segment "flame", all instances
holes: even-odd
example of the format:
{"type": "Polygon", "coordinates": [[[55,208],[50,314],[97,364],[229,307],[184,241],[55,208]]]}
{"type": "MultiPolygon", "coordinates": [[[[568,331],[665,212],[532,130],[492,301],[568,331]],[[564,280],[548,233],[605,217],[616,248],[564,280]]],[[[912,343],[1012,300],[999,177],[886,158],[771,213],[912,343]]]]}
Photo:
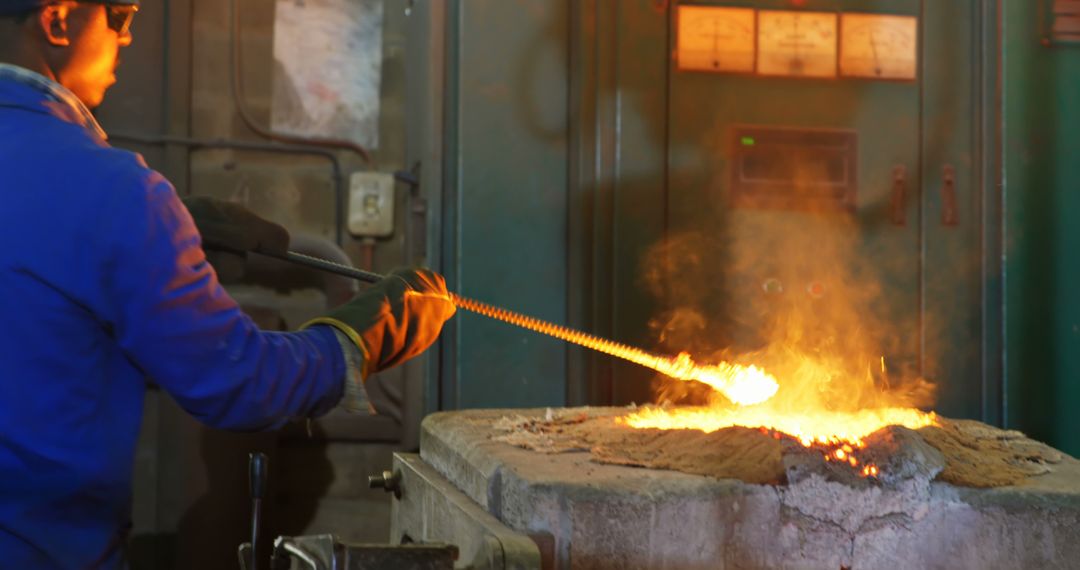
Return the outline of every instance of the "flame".
{"type": "Polygon", "coordinates": [[[916,429],[937,424],[937,415],[908,408],[867,409],[850,412],[811,410],[800,413],[778,413],[767,405],[732,409],[705,408],[697,409],[646,408],[616,420],[620,423],[639,429],[695,429],[709,433],[721,429],[738,426],[760,429],[778,439],[784,435],[792,437],[806,447],[819,450],[826,461],[845,463],[865,478],[878,478],[880,469],[872,463],[863,464],[857,454],[867,446],[864,438],[883,427],[895,425],[916,429]]]}
{"type": "Polygon", "coordinates": [[[763,218],[730,228],[753,239],[727,239],[723,248],[697,234],[665,243],[648,257],[644,275],[651,289],[682,306],[654,325],[665,344],[704,353],[705,310],[711,306],[700,298],[717,292],[700,284],[726,281],[724,275],[755,275],[767,271],[773,276],[765,282],[807,284],[799,287],[763,287],[761,293],[725,305],[726,321],[741,323],[761,322],[757,337],[726,345],[762,347],[755,352],[733,356],[722,350],[709,357],[718,364],[696,364],[685,351],[674,357],[660,355],[476,301],[451,293],[455,306],[655,369],[666,377],[657,396],[668,401],[699,395],[690,380],[710,386],[709,409],[646,408],[619,420],[633,428],[694,429],[710,432],[736,425],[760,429],[778,439],[785,435],[822,452],[825,460],[846,464],[866,477],[878,477],[880,468],[859,458],[867,436],[891,424],[916,429],[937,424],[936,415],[918,410],[932,400],[934,386],[913,374],[911,363],[902,361],[897,372],[891,372],[882,353],[915,354],[920,336],[910,334],[910,324],[896,328],[874,308],[883,287],[873,276],[876,264],[909,257],[884,255],[862,256],[862,235],[856,218],[829,217],[790,224],[788,218],[763,218]],[[709,264],[709,259],[729,259],[731,264],[709,264]]]}
{"type": "Polygon", "coordinates": [[[779,413],[766,405],[735,409],[701,408],[684,409],[644,408],[619,420],[626,425],[640,429],[694,429],[709,433],[726,428],[738,426],[763,429],[790,435],[808,448],[815,445],[836,446],[831,455],[837,460],[846,461],[856,448],[865,448],[864,437],[886,426],[897,425],[915,429],[937,424],[936,415],[907,408],[868,409],[851,412],[840,412],[820,410],[789,414],[779,413]]]}
{"type": "Polygon", "coordinates": [[[744,406],[762,403],[773,397],[779,388],[777,380],[763,370],[753,365],[746,366],[724,362],[716,365],[697,365],[685,351],[673,359],[659,361],[654,369],[672,378],[687,381],[694,380],[705,384],[720,392],[733,403],[744,406]]]}
{"type": "MultiPolygon", "coordinates": [[[[673,352],[684,348],[715,362],[733,362],[778,381],[776,392],[755,404],[739,406],[686,384],[662,379],[655,383],[657,402],[693,404],[700,407],[645,407],[621,419],[625,425],[636,428],[717,430],[737,426],[758,429],[776,439],[789,438],[822,454],[824,461],[849,467],[864,477],[881,477],[881,468],[873,463],[866,449],[867,435],[892,425],[916,429],[938,424],[937,415],[921,411],[933,403],[934,385],[920,376],[935,359],[909,315],[913,314],[902,295],[893,297],[909,273],[910,251],[893,251],[872,237],[859,217],[803,216],[794,224],[791,217],[779,214],[766,216],[732,216],[722,232],[692,232],[674,235],[653,247],[643,262],[645,284],[666,306],[650,323],[661,344],[673,352]]],[[[935,330],[933,315],[925,315],[924,335],[935,330]]],[[[751,403],[756,399],[725,396],[735,403],[751,403]]],[[[821,166],[812,161],[800,166],[811,169],[821,166]]]]}
{"type": "MultiPolygon", "coordinates": [[[[843,377],[843,372],[820,358],[811,358],[803,354],[789,353],[792,358],[783,368],[793,379],[778,385],[776,397],[755,405],[733,407],[715,400],[711,406],[691,408],[644,408],[617,420],[622,424],[639,429],[695,429],[708,433],[722,429],[738,426],[761,430],[777,439],[786,435],[796,440],[803,446],[820,451],[827,462],[845,463],[864,477],[875,478],[881,474],[877,465],[860,460],[859,453],[866,448],[865,437],[887,426],[903,426],[913,430],[938,424],[937,415],[913,408],[887,404],[904,404],[903,397],[868,389],[873,385],[872,378],[856,379],[843,377]],[[869,407],[857,407],[867,401],[878,405],[869,407]],[[842,389],[838,392],[829,391],[836,384],[842,389]]],[[[744,368],[760,371],[758,367],[750,366],[744,368]]]]}
{"type": "MultiPolygon", "coordinates": [[[[880,230],[863,215],[791,215],[773,210],[762,215],[730,211],[714,229],[673,234],[650,249],[642,262],[644,284],[665,309],[649,323],[662,345],[672,352],[688,350],[713,362],[734,362],[752,372],[764,371],[777,382],[777,390],[765,399],[733,397],[736,381],[721,382],[728,400],[752,405],[737,406],[685,384],[662,379],[656,383],[658,403],[707,404],[703,407],[642,408],[621,420],[633,428],[717,430],[737,426],[761,430],[778,439],[789,436],[835,465],[846,465],[865,477],[879,477],[880,471],[865,452],[867,436],[887,426],[897,425],[915,429],[938,424],[936,415],[920,411],[933,404],[934,386],[922,377],[939,355],[931,346],[949,346],[942,342],[927,342],[938,331],[937,316],[918,312],[904,291],[912,282],[913,255],[905,242],[881,239],[880,230]]],[[[812,195],[827,166],[819,160],[792,157],[794,194],[812,195]]]]}

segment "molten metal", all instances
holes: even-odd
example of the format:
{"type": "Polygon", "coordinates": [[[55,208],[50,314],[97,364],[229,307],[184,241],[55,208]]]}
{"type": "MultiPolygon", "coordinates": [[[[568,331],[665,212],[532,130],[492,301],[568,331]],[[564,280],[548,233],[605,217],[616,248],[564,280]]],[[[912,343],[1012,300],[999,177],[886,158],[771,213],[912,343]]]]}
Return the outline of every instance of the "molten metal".
{"type": "Polygon", "coordinates": [[[745,366],[723,362],[716,365],[697,365],[685,352],[674,358],[657,355],[626,345],[496,307],[451,293],[451,299],[457,307],[576,344],[650,368],[676,379],[686,381],[694,380],[709,385],[733,402],[740,405],[754,405],[768,400],[777,392],[779,385],[775,378],[755,366],[745,366]]]}
{"type": "Polygon", "coordinates": [[[821,452],[825,460],[846,463],[864,477],[877,478],[880,470],[875,464],[864,464],[858,457],[859,451],[866,447],[865,437],[886,426],[897,425],[915,429],[938,424],[936,415],[909,408],[891,408],[867,409],[851,412],[811,410],[796,413],[778,411],[767,405],[747,408],[729,409],[712,408],[700,409],[665,409],[647,408],[619,419],[619,423],[640,429],[695,429],[708,433],[721,429],[738,426],[761,429],[779,439],[782,434],[792,437],[808,448],[814,448],[821,452]]]}
{"type": "Polygon", "coordinates": [[[845,453],[851,453],[849,446],[864,447],[863,438],[886,426],[898,425],[913,429],[936,425],[936,414],[905,408],[866,409],[852,412],[809,411],[798,413],[781,413],[766,406],[749,408],[731,409],[678,409],[646,408],[619,420],[633,428],[680,429],[696,429],[709,433],[720,429],[737,426],[766,429],[790,435],[808,447],[816,444],[840,446],[834,455],[837,460],[846,460],[845,453]]]}
{"type": "MultiPolygon", "coordinates": [[[[878,477],[878,466],[860,461],[858,452],[866,447],[864,438],[886,426],[897,425],[915,429],[937,424],[936,415],[913,408],[899,407],[866,408],[855,411],[830,411],[799,389],[794,389],[782,402],[774,401],[767,403],[780,389],[776,378],[757,367],[723,362],[716,365],[698,365],[684,352],[673,358],[657,355],[626,345],[496,307],[451,293],[451,299],[458,307],[636,363],[678,380],[687,381],[694,380],[709,385],[739,407],[733,408],[717,407],[688,409],[645,408],[618,421],[633,428],[678,429],[694,429],[708,432],[738,426],[760,429],[778,438],[787,435],[797,440],[804,446],[820,450],[826,460],[846,463],[866,477],[878,477]]],[[[805,384],[802,388],[836,378],[833,372],[809,359],[802,359],[797,377],[802,381],[788,387],[805,384]]]]}

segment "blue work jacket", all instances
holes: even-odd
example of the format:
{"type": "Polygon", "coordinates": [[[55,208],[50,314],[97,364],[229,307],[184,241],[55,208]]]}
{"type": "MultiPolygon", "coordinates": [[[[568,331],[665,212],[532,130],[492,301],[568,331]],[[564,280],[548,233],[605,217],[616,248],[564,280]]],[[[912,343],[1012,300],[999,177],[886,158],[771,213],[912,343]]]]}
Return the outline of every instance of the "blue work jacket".
{"type": "Polygon", "coordinates": [[[149,377],[193,416],[215,428],[250,431],[277,427],[290,418],[321,415],[341,400],[346,364],[333,329],[321,325],[298,333],[261,332],[222,287],[206,260],[196,228],[171,185],[133,153],[111,148],[85,108],[63,87],[16,67],[0,65],[0,512],[0,568],[117,568],[130,519],[133,458],[149,377]]]}

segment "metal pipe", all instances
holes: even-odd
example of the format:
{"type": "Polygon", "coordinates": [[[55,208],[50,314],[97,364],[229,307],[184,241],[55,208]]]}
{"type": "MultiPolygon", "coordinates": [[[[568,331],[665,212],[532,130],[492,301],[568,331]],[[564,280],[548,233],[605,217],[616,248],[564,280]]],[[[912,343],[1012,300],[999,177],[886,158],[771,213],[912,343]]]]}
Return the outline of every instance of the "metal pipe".
{"type": "MultiPolygon", "coordinates": [[[[246,106],[242,82],[240,9],[237,0],[230,0],[231,35],[230,50],[231,75],[230,86],[235,109],[246,126],[259,136],[280,143],[351,151],[359,155],[364,162],[370,166],[372,161],[369,152],[361,146],[349,141],[331,139],[302,137],[274,132],[258,123],[250,113],[246,106]]],[[[340,229],[344,227],[345,206],[343,191],[335,195],[335,227],[338,228],[337,241],[338,245],[343,245],[343,236],[340,229]]]]}
{"type": "Polygon", "coordinates": [[[288,554],[292,556],[305,564],[312,570],[319,570],[320,567],[318,562],[312,555],[296,545],[292,543],[291,538],[280,536],[274,541],[274,561],[284,558],[284,554],[288,554]]]}
{"type": "Polygon", "coordinates": [[[113,132],[109,134],[109,140],[118,140],[148,145],[177,145],[189,147],[194,150],[205,149],[230,149],[243,151],[306,155],[324,158],[330,162],[332,171],[335,206],[337,210],[335,214],[335,241],[338,246],[342,246],[344,239],[344,219],[342,212],[345,197],[346,185],[340,160],[336,154],[328,150],[306,146],[232,140],[228,139],[205,139],[167,135],[152,135],[118,132],[113,132]]]}
{"type": "Polygon", "coordinates": [[[238,0],[230,0],[231,34],[230,51],[231,61],[231,89],[235,107],[243,122],[255,133],[267,139],[283,143],[321,147],[354,152],[363,159],[366,164],[371,165],[372,161],[369,151],[358,144],[346,140],[325,138],[305,137],[276,132],[258,123],[250,113],[246,106],[242,81],[242,66],[240,9],[238,0]]]}
{"type": "Polygon", "coordinates": [[[258,570],[258,542],[263,499],[266,493],[268,456],[261,452],[254,452],[249,455],[249,488],[252,501],[251,542],[251,558],[249,567],[253,570],[258,570]]]}
{"type": "Polygon", "coordinates": [[[303,562],[312,570],[318,570],[319,566],[315,558],[305,551],[289,542],[285,542],[283,545],[283,549],[287,552],[303,562]]]}

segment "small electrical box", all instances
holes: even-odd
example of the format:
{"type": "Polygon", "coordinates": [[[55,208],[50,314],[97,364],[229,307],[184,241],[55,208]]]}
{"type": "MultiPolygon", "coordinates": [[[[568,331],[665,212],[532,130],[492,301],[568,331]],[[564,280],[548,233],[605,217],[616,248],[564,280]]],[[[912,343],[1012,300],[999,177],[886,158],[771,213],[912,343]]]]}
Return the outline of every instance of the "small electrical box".
{"type": "Polygon", "coordinates": [[[765,209],[810,210],[814,211],[837,210],[855,211],[857,203],[857,136],[852,130],[802,129],[777,127],[737,126],[732,129],[734,155],[730,190],[731,202],[735,207],[765,209]]]}
{"type": "Polygon", "coordinates": [[[394,231],[394,179],[392,174],[373,172],[356,172],[351,175],[347,226],[350,233],[357,237],[389,237],[394,231]]]}

